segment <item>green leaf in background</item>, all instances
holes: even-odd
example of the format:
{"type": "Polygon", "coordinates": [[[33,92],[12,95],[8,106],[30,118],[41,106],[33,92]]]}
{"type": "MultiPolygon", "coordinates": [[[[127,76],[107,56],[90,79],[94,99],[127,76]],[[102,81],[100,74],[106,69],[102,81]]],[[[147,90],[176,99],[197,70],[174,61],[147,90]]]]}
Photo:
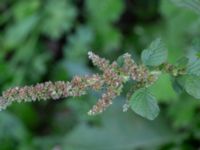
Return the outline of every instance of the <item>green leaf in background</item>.
{"type": "Polygon", "coordinates": [[[200,15],[200,0],[172,0],[175,4],[179,6],[188,8],[192,10],[200,15]]]}
{"type": "Polygon", "coordinates": [[[22,144],[26,143],[28,141],[28,137],[29,137],[28,133],[25,127],[19,119],[15,116],[10,113],[6,112],[1,112],[0,115],[0,149],[3,150],[9,150],[14,149],[22,144]]]}
{"type": "Polygon", "coordinates": [[[121,109],[121,102],[120,98],[109,110],[102,114],[102,121],[100,126],[91,126],[83,122],[78,125],[74,130],[64,138],[63,147],[61,145],[61,149],[78,150],[131,150],[140,149],[145,150],[154,149],[154,150],[164,143],[167,143],[175,139],[173,132],[169,127],[165,120],[160,117],[154,121],[149,121],[141,117],[136,115],[130,111],[126,113],[122,113],[120,107],[121,109]],[[116,116],[118,117],[113,117],[113,115],[116,116]]]}
{"type": "Polygon", "coordinates": [[[154,40],[147,49],[143,50],[143,51],[141,55],[142,62],[146,65],[151,66],[156,66],[160,65],[166,61],[167,59],[167,49],[166,49],[164,44],[161,40],[161,39],[157,38],[159,39],[154,40]]]}
{"type": "Polygon", "coordinates": [[[16,1],[13,7],[12,12],[16,21],[21,21],[19,20],[24,21],[22,20],[33,15],[34,14],[36,14],[39,9],[41,5],[42,1],[38,0],[31,0],[27,1],[21,0],[23,1],[19,0],[21,1],[16,1]]]}
{"type": "Polygon", "coordinates": [[[186,91],[186,92],[197,99],[200,99],[200,78],[199,76],[191,75],[184,75],[178,78],[178,82],[186,91]]]}
{"type": "Polygon", "coordinates": [[[87,0],[86,3],[86,11],[87,13],[89,26],[92,28],[95,34],[95,43],[93,47],[95,47],[97,49],[101,48],[102,49],[108,51],[113,50],[111,49],[116,49],[120,46],[122,35],[121,37],[120,31],[112,24],[115,22],[119,19],[123,11],[124,5],[122,0],[100,0],[102,1],[96,0],[87,0]],[[98,8],[97,10],[96,5],[98,2],[98,8]]]}
{"type": "Polygon", "coordinates": [[[89,18],[93,24],[98,25],[99,28],[101,28],[101,25],[106,23],[110,23],[118,19],[123,10],[123,1],[121,0],[100,0],[102,1],[96,0],[87,0],[86,2],[86,6],[89,17],[89,18]],[[97,7],[97,3],[98,5],[98,10],[97,7]]]}
{"type": "Polygon", "coordinates": [[[97,40],[97,44],[101,46],[104,50],[108,50],[117,49],[117,47],[119,47],[121,43],[122,37],[121,35],[117,29],[109,25],[105,25],[105,26],[100,27],[102,28],[97,29],[98,31],[96,32],[98,32],[96,36],[97,40]]]}
{"type": "Polygon", "coordinates": [[[170,117],[174,120],[173,123],[173,124],[176,128],[181,127],[186,127],[186,128],[191,127],[195,124],[192,123],[196,120],[196,115],[197,117],[200,116],[196,113],[196,109],[198,109],[200,102],[193,99],[194,98],[189,96],[189,95],[184,94],[176,101],[172,102],[170,108],[168,109],[170,117]]]}
{"type": "Polygon", "coordinates": [[[147,88],[142,88],[138,90],[131,96],[130,103],[130,105],[133,111],[142,116],[143,117],[148,118],[146,119],[152,120],[156,118],[158,116],[159,112],[159,106],[157,104],[156,99],[150,92],[147,88]]]}
{"type": "Polygon", "coordinates": [[[44,10],[44,17],[43,21],[41,25],[41,29],[43,33],[44,33],[52,38],[56,39],[60,37],[63,33],[70,30],[73,25],[74,20],[76,16],[76,10],[73,6],[69,1],[61,0],[58,3],[57,0],[49,0],[48,3],[46,3],[44,10]]]}
{"type": "Polygon", "coordinates": [[[177,57],[178,59],[181,55],[186,54],[184,50],[188,45],[186,38],[187,37],[194,38],[187,34],[191,34],[191,31],[196,34],[199,34],[199,25],[198,28],[191,30],[192,29],[188,29],[193,26],[196,21],[197,21],[199,16],[192,12],[186,9],[181,9],[179,8],[170,1],[171,0],[167,1],[164,0],[159,2],[161,2],[160,11],[161,9],[161,14],[165,20],[167,20],[164,24],[164,28],[162,25],[161,30],[162,36],[161,36],[165,43],[168,50],[168,60],[173,63],[177,61],[177,57]],[[174,14],[176,14],[175,16],[174,18],[174,14]]]}
{"type": "Polygon", "coordinates": [[[6,30],[5,37],[5,47],[8,48],[13,48],[18,46],[24,42],[25,42],[26,39],[31,32],[33,32],[33,31],[36,26],[38,22],[40,17],[36,15],[34,15],[32,16],[27,18],[22,21],[18,22],[15,24],[11,26],[6,30]]]}
{"type": "Polygon", "coordinates": [[[94,39],[94,34],[92,30],[87,26],[79,26],[76,30],[74,34],[70,36],[69,35],[68,41],[64,49],[66,58],[70,60],[77,61],[77,58],[80,61],[86,61],[84,60],[88,57],[83,57],[81,56],[86,56],[88,50],[91,49],[91,46],[90,46],[94,39]],[[72,52],[73,50],[73,54],[72,52]]]}

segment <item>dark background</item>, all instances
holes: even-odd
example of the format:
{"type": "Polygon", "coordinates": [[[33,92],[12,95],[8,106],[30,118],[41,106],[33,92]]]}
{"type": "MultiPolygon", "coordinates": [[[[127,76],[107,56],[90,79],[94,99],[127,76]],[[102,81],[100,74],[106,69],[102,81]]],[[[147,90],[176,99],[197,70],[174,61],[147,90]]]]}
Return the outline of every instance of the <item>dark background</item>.
{"type": "MultiPolygon", "coordinates": [[[[91,50],[103,57],[114,60],[123,53],[127,52],[131,53],[137,62],[140,62],[140,53],[146,47],[157,37],[161,37],[166,44],[169,51],[169,62],[173,63],[179,58],[184,55],[193,53],[194,49],[198,49],[198,40],[200,36],[200,22],[198,14],[200,7],[193,5],[185,5],[184,0],[173,0],[176,2],[161,0],[42,0],[0,0],[0,90],[2,91],[10,87],[28,85],[46,81],[69,80],[75,75],[83,75],[97,71],[92,65],[87,56],[87,52],[91,50]],[[185,7],[177,7],[180,5],[185,7]]],[[[101,115],[93,117],[87,115],[87,112],[97,100],[97,96],[91,91],[88,95],[77,98],[68,98],[55,101],[52,100],[29,103],[14,104],[4,111],[0,112],[0,150],[119,150],[197,150],[200,146],[200,102],[194,99],[185,93],[181,93],[177,94],[173,89],[168,75],[164,74],[153,87],[153,93],[157,96],[161,111],[159,117],[153,121],[149,121],[138,116],[130,110],[123,114],[121,106],[126,100],[124,95],[115,100],[115,102],[106,112],[101,115]]]]}

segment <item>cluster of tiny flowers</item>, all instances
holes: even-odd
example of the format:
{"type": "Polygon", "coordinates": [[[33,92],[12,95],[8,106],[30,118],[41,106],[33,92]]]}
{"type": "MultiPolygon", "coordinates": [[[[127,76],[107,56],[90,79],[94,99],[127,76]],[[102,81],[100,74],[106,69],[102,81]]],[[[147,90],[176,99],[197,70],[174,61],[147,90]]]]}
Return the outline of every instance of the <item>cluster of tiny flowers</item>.
{"type": "Polygon", "coordinates": [[[118,64],[115,61],[111,64],[106,60],[103,58],[101,58],[95,54],[91,52],[89,52],[89,59],[91,59],[94,65],[95,65],[100,68],[103,72],[103,78],[104,82],[107,86],[107,90],[98,101],[92,108],[88,113],[90,115],[94,115],[102,112],[108,107],[112,104],[112,100],[116,97],[120,95],[123,87],[123,84],[128,81],[127,78],[129,79],[130,78],[139,82],[143,81],[141,82],[147,81],[149,73],[147,69],[143,66],[139,66],[135,63],[131,57],[131,55],[127,53],[123,55],[124,61],[124,65],[120,68],[118,68],[118,64]]]}
{"type": "MultiPolygon", "coordinates": [[[[88,56],[91,60],[95,66],[96,66],[102,71],[101,75],[97,74],[86,76],[81,77],[76,75],[71,81],[60,81],[54,82],[48,81],[50,82],[39,83],[33,86],[28,86],[11,88],[3,92],[0,98],[0,110],[5,108],[14,102],[27,102],[39,100],[44,100],[51,99],[56,100],[61,98],[65,98],[71,96],[73,97],[85,95],[88,89],[96,90],[100,90],[104,87],[106,87],[106,91],[102,95],[101,97],[88,113],[89,115],[93,115],[98,114],[104,111],[108,107],[112,104],[113,99],[121,94],[124,82],[125,83],[130,79],[140,82],[144,82],[148,81],[150,76],[152,79],[152,74],[143,66],[139,66],[135,63],[131,57],[131,55],[127,53],[123,55],[124,61],[123,66],[119,66],[115,61],[111,63],[107,60],[102,58],[92,52],[88,52],[88,56]]],[[[153,78],[154,80],[154,73],[153,78]]]]}
{"type": "Polygon", "coordinates": [[[89,52],[89,57],[95,65],[99,67],[103,72],[102,78],[107,87],[107,88],[106,92],[102,94],[102,96],[98,101],[92,108],[88,113],[90,115],[94,115],[102,112],[108,107],[112,104],[112,100],[117,96],[120,95],[122,87],[123,87],[123,77],[119,75],[118,71],[117,70],[117,64],[118,63],[114,62],[111,64],[108,63],[110,62],[104,59],[105,58],[100,58],[100,57],[91,52],[89,52]],[[102,66],[104,67],[101,67],[102,66]]]}
{"type": "Polygon", "coordinates": [[[138,66],[131,57],[131,55],[127,53],[123,55],[124,59],[124,64],[123,68],[124,72],[125,73],[129,74],[127,75],[130,76],[132,80],[139,81],[139,82],[143,80],[143,81],[147,79],[148,77],[148,70],[143,66],[138,66]]]}
{"type": "Polygon", "coordinates": [[[99,68],[99,69],[103,71],[109,67],[109,61],[103,58],[101,58],[97,55],[96,55],[92,52],[88,52],[88,58],[91,59],[93,64],[99,68]]]}
{"type": "Polygon", "coordinates": [[[13,102],[29,102],[39,100],[44,100],[51,99],[56,100],[61,98],[65,98],[71,96],[75,97],[76,96],[80,96],[86,94],[85,90],[88,88],[93,88],[91,89],[97,90],[101,87],[103,83],[100,76],[98,75],[94,75],[90,76],[80,77],[77,76],[73,78],[71,82],[58,81],[53,83],[54,82],[48,81],[50,82],[39,83],[34,86],[28,86],[11,88],[3,92],[2,96],[0,98],[0,110],[4,109],[8,106],[13,102]]]}

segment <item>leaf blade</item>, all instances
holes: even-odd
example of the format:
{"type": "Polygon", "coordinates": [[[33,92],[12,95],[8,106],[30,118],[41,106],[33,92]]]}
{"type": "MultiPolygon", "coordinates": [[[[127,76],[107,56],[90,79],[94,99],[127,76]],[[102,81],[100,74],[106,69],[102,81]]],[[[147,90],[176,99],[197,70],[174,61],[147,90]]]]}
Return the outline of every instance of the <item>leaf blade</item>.
{"type": "Polygon", "coordinates": [[[148,89],[144,88],[137,90],[131,97],[130,103],[132,110],[143,117],[148,119],[151,120],[155,119],[158,116],[159,112],[160,111],[155,98],[150,92],[148,89]]]}
{"type": "Polygon", "coordinates": [[[200,60],[198,59],[199,60],[192,61],[192,62],[188,64],[187,68],[187,72],[188,74],[200,76],[200,60]]]}
{"type": "Polygon", "coordinates": [[[143,63],[148,66],[158,66],[165,62],[167,59],[167,49],[166,49],[164,44],[159,37],[158,39],[154,40],[147,49],[143,50],[141,57],[143,63]]]}
{"type": "Polygon", "coordinates": [[[178,82],[185,90],[188,94],[196,98],[196,99],[200,99],[200,77],[195,75],[185,75],[183,76],[182,76],[178,78],[178,82]]]}

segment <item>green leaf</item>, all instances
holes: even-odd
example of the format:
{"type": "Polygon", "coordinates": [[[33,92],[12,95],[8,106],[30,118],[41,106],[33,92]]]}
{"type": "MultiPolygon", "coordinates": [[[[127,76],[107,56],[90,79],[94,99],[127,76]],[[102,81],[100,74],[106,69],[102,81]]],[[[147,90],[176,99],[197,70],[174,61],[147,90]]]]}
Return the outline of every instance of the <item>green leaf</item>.
{"type": "Polygon", "coordinates": [[[5,111],[0,113],[0,144],[1,150],[14,149],[18,149],[19,145],[20,145],[27,142],[29,137],[29,134],[22,122],[15,116],[12,114],[5,111]],[[14,144],[17,143],[19,144],[14,144]]]}
{"type": "Polygon", "coordinates": [[[130,103],[132,110],[143,117],[148,118],[146,119],[152,120],[156,118],[158,116],[159,112],[159,108],[158,106],[155,98],[150,92],[147,88],[143,88],[138,90],[131,96],[130,103]]]}
{"type": "Polygon", "coordinates": [[[196,118],[196,109],[198,109],[199,105],[199,101],[195,101],[192,97],[188,97],[187,95],[183,94],[178,101],[174,101],[174,102],[170,104],[170,108],[168,109],[170,118],[173,119],[173,124],[176,128],[185,127],[191,127],[194,125],[190,122],[193,122],[196,118]]]}
{"type": "Polygon", "coordinates": [[[92,48],[90,46],[90,45],[93,41],[94,37],[94,35],[90,27],[88,26],[79,26],[78,28],[77,26],[75,33],[73,35],[69,36],[67,41],[68,41],[65,46],[65,50],[64,51],[67,58],[67,60],[73,60],[77,61],[78,60],[85,61],[86,57],[81,57],[83,56],[87,53],[88,49],[92,48]],[[73,50],[73,54],[72,52],[73,50]]]}
{"type": "Polygon", "coordinates": [[[177,77],[173,77],[172,79],[172,83],[173,89],[177,94],[181,94],[184,90],[184,89],[179,83],[177,79],[177,77]]]}
{"type": "Polygon", "coordinates": [[[49,36],[54,39],[58,39],[64,32],[68,32],[71,28],[72,27],[77,13],[75,8],[69,1],[63,0],[58,1],[54,0],[49,0],[46,4],[44,8],[44,17],[43,22],[41,25],[41,29],[43,33],[49,36]]]}
{"type": "Polygon", "coordinates": [[[92,24],[94,24],[100,28],[101,28],[102,25],[107,23],[110,22],[116,21],[120,16],[123,11],[123,1],[119,0],[100,0],[102,1],[96,0],[87,0],[86,3],[86,9],[89,17],[88,17],[92,24]],[[98,4],[98,9],[96,9],[96,5],[98,4]]]}
{"type": "Polygon", "coordinates": [[[190,74],[200,76],[200,59],[196,59],[198,60],[192,61],[192,62],[188,64],[187,69],[187,73],[190,74]]]}
{"type": "Polygon", "coordinates": [[[107,51],[108,50],[116,49],[121,46],[120,45],[122,38],[122,37],[118,29],[114,28],[113,29],[112,23],[115,22],[120,19],[121,14],[123,13],[124,5],[123,1],[119,0],[100,0],[102,1],[96,0],[87,0],[85,4],[86,10],[87,19],[90,26],[95,32],[95,40],[94,45],[100,46],[101,48],[102,49],[107,51]],[[96,5],[98,4],[98,9],[96,9],[96,5]]]}
{"type": "Polygon", "coordinates": [[[188,64],[189,59],[186,57],[182,57],[177,60],[175,65],[179,68],[182,69],[182,68],[186,68],[188,64]]]}
{"type": "Polygon", "coordinates": [[[186,90],[186,92],[197,99],[200,99],[200,78],[199,76],[191,75],[185,75],[183,76],[182,76],[177,79],[179,84],[186,90]]]}
{"type": "Polygon", "coordinates": [[[152,66],[158,66],[165,62],[167,59],[167,49],[166,49],[164,44],[161,40],[161,39],[157,38],[159,39],[157,39],[151,43],[149,47],[147,49],[143,50],[141,57],[142,61],[145,65],[152,66]]]}
{"type": "Polygon", "coordinates": [[[20,21],[22,21],[27,18],[37,13],[37,11],[39,11],[40,6],[41,8],[42,2],[39,0],[30,0],[28,1],[16,1],[16,2],[13,6],[11,10],[13,14],[13,17],[18,21],[22,20],[20,21]]]}
{"type": "Polygon", "coordinates": [[[198,0],[172,0],[177,6],[184,7],[188,8],[197,13],[200,15],[200,1],[198,0]]]}
{"type": "MultiPolygon", "coordinates": [[[[200,57],[199,59],[198,54],[200,51],[200,41],[198,40],[194,40],[192,45],[189,48],[187,56],[189,59],[189,63],[187,65],[186,70],[188,74],[200,76],[200,57]]],[[[196,31],[197,33],[196,29],[194,32],[196,31]]]]}
{"type": "Polygon", "coordinates": [[[33,16],[27,18],[21,21],[11,25],[11,26],[7,28],[5,35],[5,44],[6,48],[11,48],[9,49],[15,48],[24,42],[27,38],[34,30],[36,26],[37,25],[40,18],[41,17],[37,15],[33,15],[33,16]]]}

